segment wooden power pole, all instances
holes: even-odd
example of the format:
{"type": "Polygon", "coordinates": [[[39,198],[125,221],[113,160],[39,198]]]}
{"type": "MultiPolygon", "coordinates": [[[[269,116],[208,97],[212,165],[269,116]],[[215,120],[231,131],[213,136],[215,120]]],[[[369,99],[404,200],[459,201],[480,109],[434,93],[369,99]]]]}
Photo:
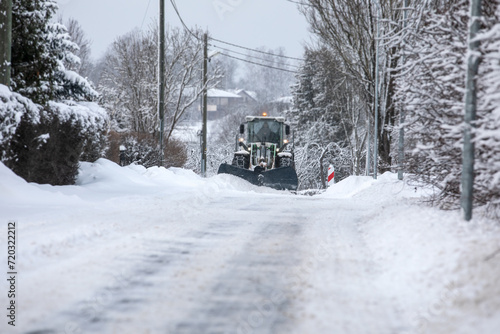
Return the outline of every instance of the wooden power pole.
{"type": "Polygon", "coordinates": [[[160,4],[159,35],[159,51],[158,84],[159,85],[158,96],[159,101],[158,104],[160,127],[159,141],[160,151],[160,160],[159,165],[160,167],[164,165],[164,124],[165,114],[164,110],[165,104],[165,82],[164,78],[165,72],[165,0],[160,0],[160,4]]]}
{"type": "Polygon", "coordinates": [[[204,45],[203,68],[203,107],[202,142],[202,150],[201,173],[203,177],[206,177],[207,159],[207,89],[208,73],[207,75],[208,69],[208,41],[207,32],[204,35],[204,45]]]}
{"type": "Polygon", "coordinates": [[[11,70],[11,62],[12,28],[12,0],[1,0],[0,3],[0,84],[10,86],[11,70]]]}

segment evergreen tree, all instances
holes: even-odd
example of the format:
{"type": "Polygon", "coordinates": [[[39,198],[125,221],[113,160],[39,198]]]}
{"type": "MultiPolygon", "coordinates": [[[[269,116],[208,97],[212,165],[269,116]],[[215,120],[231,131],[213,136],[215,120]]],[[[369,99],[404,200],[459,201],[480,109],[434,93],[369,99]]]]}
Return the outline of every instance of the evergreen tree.
{"type": "Polygon", "coordinates": [[[80,159],[95,159],[101,156],[107,119],[106,113],[94,103],[84,102],[97,98],[97,94],[88,81],[75,72],[66,69],[65,64],[69,66],[76,64],[81,60],[72,53],[79,47],[72,42],[65,26],[51,20],[57,9],[56,1],[51,0],[13,0],[12,88],[16,94],[3,94],[2,102],[8,104],[0,109],[0,119],[12,119],[11,114],[15,112],[15,122],[3,123],[0,133],[9,133],[9,140],[0,141],[1,156],[6,165],[19,175],[31,182],[58,184],[71,184],[75,180],[80,159]],[[29,101],[13,107],[13,100],[22,101],[22,95],[29,101]]]}
{"type": "Polygon", "coordinates": [[[87,81],[75,72],[67,70],[64,64],[72,64],[80,62],[79,58],[74,55],[73,51],[77,50],[78,46],[72,42],[65,26],[51,21],[58,8],[55,0],[13,0],[12,65],[12,84],[13,90],[29,98],[36,103],[45,104],[50,100],[70,99],[75,100],[89,100],[99,96],[87,81]]]}

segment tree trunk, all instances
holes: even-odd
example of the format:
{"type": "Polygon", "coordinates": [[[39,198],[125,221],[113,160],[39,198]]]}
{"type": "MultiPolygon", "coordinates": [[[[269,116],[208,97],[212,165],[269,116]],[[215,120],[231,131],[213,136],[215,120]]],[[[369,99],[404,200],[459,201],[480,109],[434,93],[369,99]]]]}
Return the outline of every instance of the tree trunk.
{"type": "Polygon", "coordinates": [[[12,0],[2,0],[0,3],[0,84],[10,86],[11,70],[11,55],[12,33],[12,0]]]}

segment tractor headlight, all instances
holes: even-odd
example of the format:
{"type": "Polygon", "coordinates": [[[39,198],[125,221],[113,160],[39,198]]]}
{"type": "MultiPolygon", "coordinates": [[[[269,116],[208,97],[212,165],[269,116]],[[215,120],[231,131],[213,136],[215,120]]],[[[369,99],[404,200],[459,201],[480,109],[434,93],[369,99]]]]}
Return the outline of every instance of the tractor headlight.
{"type": "Polygon", "coordinates": [[[283,144],[288,144],[289,142],[288,138],[287,140],[286,138],[283,142],[285,143],[283,144]]]}
{"type": "Polygon", "coordinates": [[[242,137],[240,137],[239,140],[239,142],[244,142],[244,138],[242,137]]]}

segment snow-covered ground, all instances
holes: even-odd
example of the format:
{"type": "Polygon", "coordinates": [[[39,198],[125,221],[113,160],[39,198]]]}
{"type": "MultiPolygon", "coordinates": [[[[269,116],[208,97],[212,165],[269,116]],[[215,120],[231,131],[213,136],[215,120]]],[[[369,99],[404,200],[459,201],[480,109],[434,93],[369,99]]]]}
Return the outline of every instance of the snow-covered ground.
{"type": "Polygon", "coordinates": [[[139,166],[120,167],[102,158],[94,163],[82,163],[77,185],[60,187],[25,183],[0,162],[0,190],[1,266],[5,278],[0,285],[0,303],[5,314],[0,317],[0,333],[342,333],[498,333],[500,326],[500,228],[499,223],[476,217],[471,223],[463,223],[458,212],[437,210],[422,203],[422,197],[430,190],[399,181],[391,173],[384,174],[376,181],[368,177],[351,177],[333,186],[322,195],[304,196],[252,186],[239,179],[226,175],[203,179],[183,169],[144,168],[139,166]],[[8,325],[9,289],[7,259],[7,234],[9,221],[16,221],[16,327],[8,325]]]}

